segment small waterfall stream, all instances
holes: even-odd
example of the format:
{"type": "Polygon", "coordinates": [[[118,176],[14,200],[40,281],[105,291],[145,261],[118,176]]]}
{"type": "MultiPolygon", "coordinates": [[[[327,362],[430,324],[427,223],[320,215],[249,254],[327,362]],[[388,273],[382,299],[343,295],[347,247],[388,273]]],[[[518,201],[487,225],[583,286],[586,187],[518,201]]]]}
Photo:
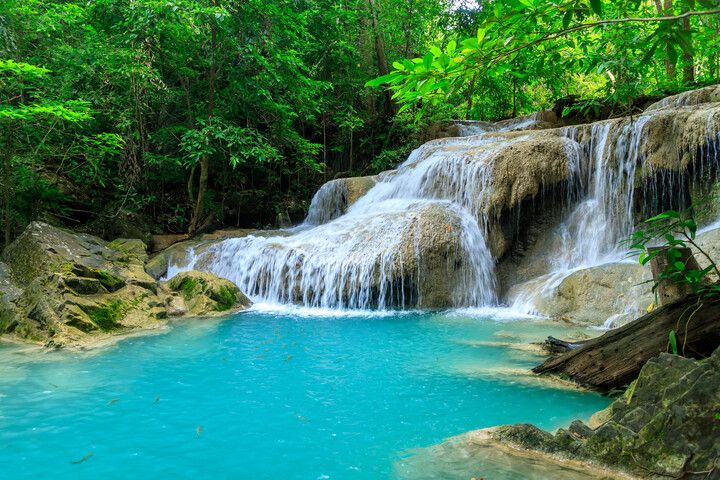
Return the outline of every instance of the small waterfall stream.
{"type": "Polygon", "coordinates": [[[553,260],[550,273],[529,281],[517,288],[512,299],[512,308],[522,312],[532,314],[536,313],[535,304],[539,297],[550,295],[567,276],[580,269],[589,268],[607,263],[627,260],[627,250],[621,246],[621,241],[631,234],[635,225],[634,212],[634,201],[636,172],[643,167],[640,149],[644,128],[651,116],[644,115],[624,125],[617,132],[612,121],[600,122],[591,125],[589,129],[589,139],[580,139],[578,127],[566,128],[566,135],[580,144],[580,161],[572,165],[575,169],[572,175],[582,191],[587,192],[559,227],[557,247],[550,255],[553,260]]]}

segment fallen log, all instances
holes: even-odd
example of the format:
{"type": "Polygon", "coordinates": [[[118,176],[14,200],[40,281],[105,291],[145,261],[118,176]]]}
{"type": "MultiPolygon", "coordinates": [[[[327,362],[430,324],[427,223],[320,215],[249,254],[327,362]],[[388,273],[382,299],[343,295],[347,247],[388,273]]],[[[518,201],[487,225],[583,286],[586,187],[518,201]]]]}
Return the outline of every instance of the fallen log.
{"type": "Polygon", "coordinates": [[[560,356],[550,359],[533,369],[535,373],[556,375],[573,380],[581,385],[604,392],[626,386],[636,378],[643,365],[651,358],[670,350],[669,333],[675,330],[678,350],[683,355],[698,358],[709,356],[720,344],[720,300],[690,296],[661,307],[620,328],[609,331],[560,356]]]}
{"type": "Polygon", "coordinates": [[[585,342],[570,342],[559,339],[552,336],[548,336],[543,345],[543,348],[547,351],[554,354],[563,353],[580,348],[585,342]]]}

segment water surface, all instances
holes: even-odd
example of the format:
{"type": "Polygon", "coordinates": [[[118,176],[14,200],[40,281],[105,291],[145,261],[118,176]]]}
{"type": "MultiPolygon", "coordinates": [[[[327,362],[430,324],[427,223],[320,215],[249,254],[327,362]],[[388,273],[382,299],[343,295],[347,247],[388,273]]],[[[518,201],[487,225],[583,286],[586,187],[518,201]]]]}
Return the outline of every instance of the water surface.
{"type": "Polygon", "coordinates": [[[553,388],[523,373],[540,359],[531,350],[512,347],[522,342],[568,332],[538,320],[516,320],[485,312],[307,316],[297,312],[269,312],[249,311],[225,320],[182,321],[163,334],[128,339],[95,353],[27,351],[16,346],[0,345],[0,472],[3,479],[27,479],[168,478],[377,479],[395,476],[413,449],[429,446],[466,431],[506,423],[529,422],[551,429],[588,416],[609,403],[598,395],[553,388]]]}

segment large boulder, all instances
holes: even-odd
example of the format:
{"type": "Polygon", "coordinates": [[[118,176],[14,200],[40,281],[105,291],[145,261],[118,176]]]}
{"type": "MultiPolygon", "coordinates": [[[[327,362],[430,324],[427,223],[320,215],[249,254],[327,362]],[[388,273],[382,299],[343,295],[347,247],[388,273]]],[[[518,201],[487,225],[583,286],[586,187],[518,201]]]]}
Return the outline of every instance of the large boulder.
{"type": "Polygon", "coordinates": [[[551,318],[577,324],[593,326],[617,327],[635,319],[651,307],[655,300],[652,290],[652,276],[649,268],[633,263],[610,263],[594,267],[577,270],[569,274],[565,273],[549,274],[511,288],[509,294],[511,303],[518,305],[524,302],[532,303],[535,313],[551,318]]]}
{"type": "Polygon", "coordinates": [[[109,243],[90,235],[76,234],[39,222],[33,222],[4,252],[3,257],[7,265],[7,275],[0,270],[1,283],[5,292],[10,291],[15,293],[3,295],[13,312],[0,321],[0,333],[37,343],[56,346],[80,346],[101,338],[138,329],[158,328],[165,324],[166,310],[156,291],[157,285],[154,279],[145,272],[144,266],[147,255],[142,241],[121,239],[109,243]]]}
{"type": "Polygon", "coordinates": [[[251,304],[250,300],[244,295],[234,283],[207,272],[188,271],[179,273],[167,282],[167,287],[173,292],[177,293],[186,307],[186,312],[194,316],[208,316],[223,315],[243,309],[249,308],[251,304]]]}

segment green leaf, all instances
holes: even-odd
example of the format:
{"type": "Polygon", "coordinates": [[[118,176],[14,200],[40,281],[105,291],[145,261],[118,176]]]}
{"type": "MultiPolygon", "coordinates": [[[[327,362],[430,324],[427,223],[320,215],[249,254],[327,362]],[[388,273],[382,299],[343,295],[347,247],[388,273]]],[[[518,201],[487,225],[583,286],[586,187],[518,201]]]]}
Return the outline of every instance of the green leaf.
{"type": "Polygon", "coordinates": [[[646,65],[650,63],[656,51],[658,44],[656,43],[649,49],[643,57],[641,61],[641,64],[646,65]]]}
{"type": "Polygon", "coordinates": [[[685,270],[686,266],[683,262],[679,261],[677,261],[673,263],[674,268],[678,270],[678,271],[682,271],[685,270]]]}
{"type": "Polygon", "coordinates": [[[573,16],[573,10],[569,10],[564,14],[563,19],[563,29],[567,29],[569,26],[572,20],[573,16]]]}
{"type": "Polygon", "coordinates": [[[669,210],[667,211],[650,218],[645,221],[648,222],[652,222],[673,218],[680,218],[680,216],[679,212],[673,210],[669,210]]]}
{"type": "Polygon", "coordinates": [[[431,52],[428,52],[423,58],[423,64],[426,70],[430,70],[432,66],[433,60],[434,58],[431,52]]]}
{"type": "Polygon", "coordinates": [[[677,341],[676,332],[672,329],[669,334],[669,344],[672,354],[677,355],[678,353],[677,341]]]}
{"type": "Polygon", "coordinates": [[[602,0],[590,0],[590,5],[594,13],[599,16],[602,16],[602,8],[603,10],[602,0]]]}

